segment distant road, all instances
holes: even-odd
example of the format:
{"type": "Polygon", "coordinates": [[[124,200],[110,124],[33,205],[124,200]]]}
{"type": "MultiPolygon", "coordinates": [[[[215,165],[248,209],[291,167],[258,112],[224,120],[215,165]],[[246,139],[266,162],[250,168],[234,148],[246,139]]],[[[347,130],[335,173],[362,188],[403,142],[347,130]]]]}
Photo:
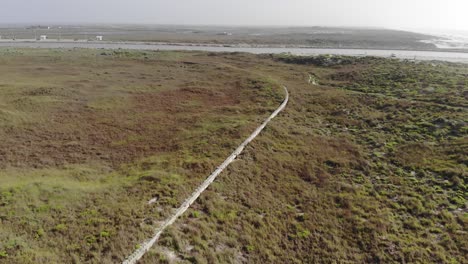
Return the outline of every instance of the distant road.
{"type": "Polygon", "coordinates": [[[423,51],[403,50],[383,50],[361,49],[329,49],[307,48],[293,48],[263,47],[259,46],[251,47],[240,45],[228,45],[230,46],[217,45],[175,44],[154,43],[134,42],[103,42],[45,41],[16,41],[0,40],[0,47],[21,47],[44,48],[84,48],[107,49],[121,49],[144,50],[165,50],[200,51],[223,52],[243,52],[257,54],[272,54],[289,53],[295,55],[322,55],[326,54],[356,56],[369,56],[388,57],[393,56],[400,59],[419,60],[436,60],[454,62],[468,63],[468,53],[456,52],[423,51]]]}

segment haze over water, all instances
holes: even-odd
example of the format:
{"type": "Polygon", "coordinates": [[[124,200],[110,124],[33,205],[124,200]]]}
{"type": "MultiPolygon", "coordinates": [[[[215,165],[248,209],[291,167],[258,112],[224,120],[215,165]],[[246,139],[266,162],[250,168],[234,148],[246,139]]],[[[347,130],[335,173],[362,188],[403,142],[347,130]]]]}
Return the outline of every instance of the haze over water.
{"type": "Polygon", "coordinates": [[[359,0],[292,0],[288,1],[280,0],[239,0],[235,1],[221,0],[178,1],[156,0],[82,0],[78,1],[74,0],[7,0],[2,2],[2,6],[0,10],[0,23],[12,24],[17,23],[115,23],[148,24],[175,24],[234,25],[293,26],[336,26],[359,27],[402,28],[427,28],[433,30],[449,29],[456,30],[468,30],[468,17],[465,13],[468,9],[468,1],[464,0],[359,0]]]}

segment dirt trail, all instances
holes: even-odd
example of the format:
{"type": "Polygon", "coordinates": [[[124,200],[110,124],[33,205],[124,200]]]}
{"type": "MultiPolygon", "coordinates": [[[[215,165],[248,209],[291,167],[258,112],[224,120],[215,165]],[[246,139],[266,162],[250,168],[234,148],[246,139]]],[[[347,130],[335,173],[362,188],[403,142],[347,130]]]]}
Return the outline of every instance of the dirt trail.
{"type": "Polygon", "coordinates": [[[175,212],[175,213],[165,220],[163,224],[155,230],[154,236],[149,240],[142,243],[141,247],[131,254],[123,263],[126,264],[133,264],[140,260],[144,255],[157,241],[165,229],[174,223],[197,199],[229,164],[233,162],[242,152],[247,145],[260,134],[260,133],[272,119],[276,117],[286,106],[289,100],[289,93],[286,87],[283,86],[285,93],[285,98],[282,104],[249,136],[227,159],[209,176],[175,212]]]}

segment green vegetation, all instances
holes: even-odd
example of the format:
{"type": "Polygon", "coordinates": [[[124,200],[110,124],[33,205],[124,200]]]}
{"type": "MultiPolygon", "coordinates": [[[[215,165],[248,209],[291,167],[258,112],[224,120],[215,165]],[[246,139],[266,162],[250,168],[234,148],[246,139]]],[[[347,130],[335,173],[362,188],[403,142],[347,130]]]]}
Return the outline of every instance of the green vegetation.
{"type": "MultiPolygon", "coordinates": [[[[442,63],[417,63],[375,58],[319,57],[312,58],[264,56],[251,63],[249,55],[224,55],[222,59],[233,59],[232,64],[265,74],[288,86],[291,94],[290,105],[247,150],[245,154],[224,173],[202,197],[192,210],[202,213],[197,218],[186,216],[166,236],[176,240],[181,247],[172,247],[184,263],[248,262],[253,263],[328,263],[332,262],[373,263],[466,263],[467,197],[466,180],[467,150],[466,127],[467,113],[463,104],[467,90],[466,81],[468,66],[442,63]],[[404,69],[412,78],[437,68],[437,72],[424,80],[425,84],[442,86],[446,83],[463,83],[428,95],[411,92],[418,87],[418,83],[397,79],[394,72],[404,69]],[[369,73],[380,70],[387,74],[375,75],[376,79],[387,78],[390,83],[399,83],[408,90],[404,95],[383,85],[384,81],[363,81],[350,78],[335,78],[343,72],[354,72],[348,76],[374,76],[369,73]],[[308,84],[309,74],[318,78],[320,86],[308,84]],[[234,218],[225,218],[230,212],[237,212],[234,218]],[[355,89],[356,82],[368,90],[355,89]],[[439,77],[445,73],[446,79],[442,84],[439,77]]],[[[151,263],[154,259],[148,254],[144,262],[151,263]]]]}
{"type": "Polygon", "coordinates": [[[152,229],[168,216],[195,188],[282,100],[281,83],[290,89],[290,104],[200,198],[192,208],[162,236],[156,247],[143,258],[143,263],[333,263],[466,263],[467,237],[467,115],[466,104],[468,66],[437,62],[418,63],[378,58],[305,57],[187,52],[146,52],[124,51],[0,49],[0,73],[10,77],[0,81],[0,263],[112,263],[121,261],[152,234],[152,229]],[[319,85],[308,82],[311,75],[319,85]]]}
{"type": "Polygon", "coordinates": [[[0,81],[0,226],[0,253],[7,263],[114,262],[121,260],[152,233],[152,226],[166,217],[218,163],[224,159],[277,104],[270,82],[239,70],[205,62],[206,58],[190,53],[71,50],[2,50],[0,72],[9,78],[0,81]],[[147,201],[156,197],[158,202],[148,207],[147,201]]]}

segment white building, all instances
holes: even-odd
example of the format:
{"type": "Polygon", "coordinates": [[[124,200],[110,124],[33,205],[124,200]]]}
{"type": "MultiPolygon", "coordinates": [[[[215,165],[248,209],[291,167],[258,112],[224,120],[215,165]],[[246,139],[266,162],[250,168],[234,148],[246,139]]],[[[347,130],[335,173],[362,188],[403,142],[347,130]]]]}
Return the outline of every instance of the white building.
{"type": "Polygon", "coordinates": [[[103,40],[103,36],[96,36],[96,40],[98,41],[102,41],[103,40]]]}
{"type": "Polygon", "coordinates": [[[47,35],[41,35],[40,38],[41,41],[47,40],[47,35]]]}

